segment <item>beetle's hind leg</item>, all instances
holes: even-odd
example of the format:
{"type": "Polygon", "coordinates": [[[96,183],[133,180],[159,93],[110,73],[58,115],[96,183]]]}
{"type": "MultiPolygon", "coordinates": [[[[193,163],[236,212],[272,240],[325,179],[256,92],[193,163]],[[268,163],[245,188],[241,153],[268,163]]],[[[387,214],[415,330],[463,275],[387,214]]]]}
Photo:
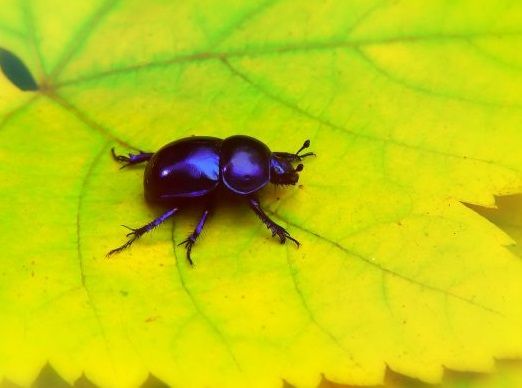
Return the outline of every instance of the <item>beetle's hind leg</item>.
{"type": "Polygon", "coordinates": [[[149,160],[153,155],[153,153],[141,151],[139,154],[135,154],[129,153],[128,156],[122,155],[116,155],[114,148],[111,148],[111,153],[115,161],[126,163],[120,168],[124,168],[128,166],[138,164],[149,160]]]}
{"type": "Polygon", "coordinates": [[[132,228],[122,225],[126,228],[132,231],[126,235],[130,239],[124,244],[119,247],[112,250],[107,253],[107,257],[120,252],[126,248],[128,248],[130,245],[144,234],[150,231],[156,227],[175,214],[178,210],[178,208],[173,208],[151,222],[141,227],[137,228],[132,228]]]}
{"type": "Polygon", "coordinates": [[[187,254],[187,259],[192,266],[193,262],[191,258],[191,250],[202,230],[210,212],[210,207],[207,207],[204,211],[196,227],[193,232],[187,237],[188,238],[177,245],[185,245],[187,254]]]}

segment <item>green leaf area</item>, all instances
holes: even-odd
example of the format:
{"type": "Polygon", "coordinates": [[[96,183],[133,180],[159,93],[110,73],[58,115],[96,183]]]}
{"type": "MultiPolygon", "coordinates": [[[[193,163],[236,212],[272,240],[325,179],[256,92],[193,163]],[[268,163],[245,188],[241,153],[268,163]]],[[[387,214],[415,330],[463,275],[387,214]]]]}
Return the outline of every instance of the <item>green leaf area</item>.
{"type": "Polygon", "coordinates": [[[426,382],[439,382],[444,370],[490,372],[495,358],[522,357],[522,261],[507,248],[514,240],[463,203],[494,207],[494,195],[522,192],[522,3],[510,1],[231,1],[0,0],[0,47],[20,59],[39,86],[37,91],[22,91],[14,83],[12,70],[0,77],[0,342],[0,376],[27,386],[47,362],[69,383],[83,375],[101,387],[136,387],[150,374],[171,385],[186,387],[279,387],[283,380],[299,387],[317,386],[323,377],[338,383],[369,385],[382,383],[386,368],[426,382]],[[194,268],[186,262],[184,246],[177,246],[193,230],[200,208],[188,209],[117,256],[107,260],[105,253],[126,241],[121,224],[140,227],[162,212],[143,201],[142,168],[119,169],[108,153],[113,145],[123,154],[133,149],[154,150],[175,139],[192,135],[226,137],[240,133],[260,138],[273,150],[294,151],[308,138],[317,157],[307,159],[298,186],[266,188],[260,197],[267,212],[303,244],[299,249],[278,243],[243,202],[223,202],[212,215],[193,251],[194,268]]]}

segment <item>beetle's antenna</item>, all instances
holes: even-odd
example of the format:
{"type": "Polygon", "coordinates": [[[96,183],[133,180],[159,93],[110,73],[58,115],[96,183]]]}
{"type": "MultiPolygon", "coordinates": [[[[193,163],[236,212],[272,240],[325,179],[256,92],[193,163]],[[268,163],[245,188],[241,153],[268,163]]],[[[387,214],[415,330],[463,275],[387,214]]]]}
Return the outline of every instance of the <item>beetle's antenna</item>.
{"type": "Polygon", "coordinates": [[[309,152],[304,154],[300,154],[303,150],[307,149],[310,145],[310,140],[306,140],[304,143],[296,153],[280,152],[274,152],[273,155],[277,156],[275,157],[281,158],[289,162],[297,162],[302,160],[302,158],[310,156],[315,156],[316,154],[312,152],[309,152]]]}
{"type": "Polygon", "coordinates": [[[300,155],[300,151],[301,152],[305,149],[307,149],[310,145],[310,141],[308,138],[301,147],[296,153],[295,155],[299,157],[300,159],[309,156],[314,156],[316,155],[312,152],[310,152],[300,155]]]}
{"type": "Polygon", "coordinates": [[[299,153],[310,146],[310,141],[308,138],[301,147],[296,153],[296,155],[299,155],[299,153]]]}

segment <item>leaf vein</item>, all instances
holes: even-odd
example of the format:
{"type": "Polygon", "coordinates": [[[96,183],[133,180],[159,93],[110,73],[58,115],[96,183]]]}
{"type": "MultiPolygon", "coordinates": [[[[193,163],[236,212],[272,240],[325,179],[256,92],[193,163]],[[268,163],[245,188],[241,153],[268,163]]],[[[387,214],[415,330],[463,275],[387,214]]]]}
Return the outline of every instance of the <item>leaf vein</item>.
{"type": "Polygon", "coordinates": [[[231,36],[240,28],[247,23],[266,12],[269,9],[279,2],[281,0],[268,0],[261,3],[257,6],[252,9],[241,16],[240,18],[230,25],[215,38],[210,42],[209,46],[211,49],[216,47],[220,45],[227,39],[231,36]]]}
{"type": "Polygon", "coordinates": [[[54,69],[51,71],[51,77],[56,80],[59,75],[78,51],[83,46],[85,42],[92,33],[92,32],[100,23],[103,19],[113,8],[120,0],[106,0],[101,5],[79,29],[75,35],[73,36],[54,69]]]}
{"type": "Polygon", "coordinates": [[[478,55],[485,59],[489,61],[512,71],[518,71],[518,72],[522,71],[522,65],[520,64],[510,62],[500,58],[492,53],[491,53],[479,46],[476,42],[468,41],[469,47],[473,49],[478,55]]]}
{"type": "Polygon", "coordinates": [[[226,351],[228,353],[236,368],[240,371],[242,370],[240,365],[233,351],[231,346],[222,331],[218,327],[203,310],[199,303],[186,283],[183,274],[183,272],[180,267],[180,261],[176,253],[176,246],[174,234],[174,224],[172,224],[172,231],[171,229],[173,248],[172,250],[174,255],[175,265],[181,287],[189,299],[194,308],[197,313],[220,340],[226,351]]]}
{"type": "MultiPolygon", "coordinates": [[[[296,275],[297,269],[291,262],[288,250],[288,247],[285,247],[286,261],[292,281],[295,292],[299,299],[302,306],[307,314],[310,321],[325,335],[337,346],[355,363],[353,356],[348,350],[340,341],[337,337],[319,322],[314,313],[308,304],[302,290],[301,289],[296,275]]],[[[359,366],[358,364],[355,365],[359,366]]]]}
{"type": "Polygon", "coordinates": [[[437,98],[459,101],[460,102],[499,108],[503,107],[520,108],[521,106],[517,104],[511,104],[488,101],[468,98],[450,93],[445,93],[427,88],[417,84],[412,83],[393,74],[378,64],[363,50],[359,48],[354,48],[353,51],[358,54],[361,59],[373,70],[388,80],[407,89],[411,90],[417,93],[437,98]]]}
{"type": "Polygon", "coordinates": [[[79,121],[83,123],[88,127],[97,132],[101,134],[108,139],[114,141],[123,146],[134,150],[139,151],[139,148],[132,146],[131,144],[115,135],[107,128],[90,117],[74,105],[62,97],[54,93],[50,92],[46,94],[49,98],[60,106],[66,111],[76,117],[79,121]]]}
{"type": "Polygon", "coordinates": [[[38,65],[45,78],[46,72],[44,66],[43,56],[38,43],[38,37],[37,32],[35,28],[35,19],[33,15],[32,11],[29,6],[29,0],[25,0],[20,2],[21,9],[27,31],[29,35],[30,45],[36,55],[38,61],[38,65]]]}
{"type": "Polygon", "coordinates": [[[522,35],[522,31],[493,32],[450,34],[412,35],[405,35],[386,38],[352,40],[340,39],[335,39],[327,41],[289,43],[267,47],[259,47],[252,49],[241,49],[226,51],[205,51],[192,53],[178,54],[168,58],[150,62],[139,63],[86,75],[56,83],[54,88],[60,88],[116,75],[157,68],[165,67],[177,64],[189,64],[204,61],[248,57],[256,57],[269,56],[286,53],[291,54],[312,51],[324,51],[345,48],[354,49],[367,46],[403,43],[452,41],[459,42],[484,38],[498,38],[522,35]]]}
{"type": "Polygon", "coordinates": [[[520,171],[512,167],[508,166],[489,160],[462,155],[452,153],[400,142],[390,137],[386,138],[356,132],[336,124],[328,120],[310,113],[293,102],[287,100],[269,91],[254,81],[245,74],[235,67],[225,58],[221,58],[221,62],[228,68],[231,73],[235,75],[267,98],[297,113],[302,116],[321,124],[346,135],[354,137],[382,143],[385,145],[391,145],[395,146],[444,157],[456,158],[465,161],[471,161],[500,167],[513,172],[519,173],[520,171]]]}
{"type": "Polygon", "coordinates": [[[8,112],[4,114],[0,122],[0,130],[2,130],[9,122],[11,120],[19,114],[23,112],[24,110],[28,109],[31,104],[38,98],[38,95],[34,95],[34,96],[30,98],[24,102],[20,105],[8,112]]]}
{"type": "Polygon", "coordinates": [[[114,362],[114,357],[110,348],[108,338],[97,307],[94,302],[92,294],[90,290],[87,286],[83,256],[81,246],[81,212],[85,193],[95,168],[109,145],[109,141],[107,141],[96,154],[88,166],[86,173],[81,184],[80,192],[78,198],[76,216],[76,237],[77,257],[79,265],[81,287],[84,291],[87,298],[87,302],[91,309],[104,342],[105,348],[111,362],[111,366],[114,372],[115,371],[114,362]]]}
{"type": "Polygon", "coordinates": [[[378,270],[386,273],[392,276],[431,291],[445,295],[483,310],[497,315],[504,316],[504,314],[494,309],[476,302],[475,301],[443,289],[414,279],[408,276],[395,271],[367,258],[363,255],[348,248],[335,241],[329,239],[315,232],[304,227],[291,222],[276,213],[269,212],[281,220],[296,228],[325,242],[337,248],[349,256],[356,258],[361,261],[378,270]]]}

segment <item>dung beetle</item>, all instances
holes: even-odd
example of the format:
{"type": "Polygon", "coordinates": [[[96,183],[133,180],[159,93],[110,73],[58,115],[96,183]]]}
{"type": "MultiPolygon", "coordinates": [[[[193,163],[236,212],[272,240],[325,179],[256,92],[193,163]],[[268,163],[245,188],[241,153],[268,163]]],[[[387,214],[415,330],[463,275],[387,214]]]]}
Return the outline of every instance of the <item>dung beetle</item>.
{"type": "Polygon", "coordinates": [[[295,185],[298,181],[298,173],[303,169],[303,165],[299,163],[295,169],[291,163],[300,161],[305,157],[315,155],[311,152],[300,153],[311,145],[308,139],[296,153],[273,152],[262,142],[252,137],[241,135],[236,135],[223,139],[205,136],[195,136],[184,138],[171,142],[154,153],[142,151],[138,154],[118,155],[111,148],[112,156],[116,161],[125,163],[121,168],[148,161],[144,174],[144,191],[147,202],[169,206],[169,210],[149,223],[139,228],[124,227],[132,231],[126,235],[130,238],[125,244],[108,252],[107,256],[117,253],[130,246],[134,241],[172,216],[188,201],[204,199],[205,209],[194,231],[180,245],[185,244],[188,262],[192,265],[191,251],[212,209],[213,198],[222,188],[238,197],[245,198],[250,207],[271,232],[273,236],[278,236],[282,245],[288,238],[299,247],[299,242],[295,239],[282,227],[269,218],[262,209],[256,193],[270,182],[277,185],[295,185]]]}

